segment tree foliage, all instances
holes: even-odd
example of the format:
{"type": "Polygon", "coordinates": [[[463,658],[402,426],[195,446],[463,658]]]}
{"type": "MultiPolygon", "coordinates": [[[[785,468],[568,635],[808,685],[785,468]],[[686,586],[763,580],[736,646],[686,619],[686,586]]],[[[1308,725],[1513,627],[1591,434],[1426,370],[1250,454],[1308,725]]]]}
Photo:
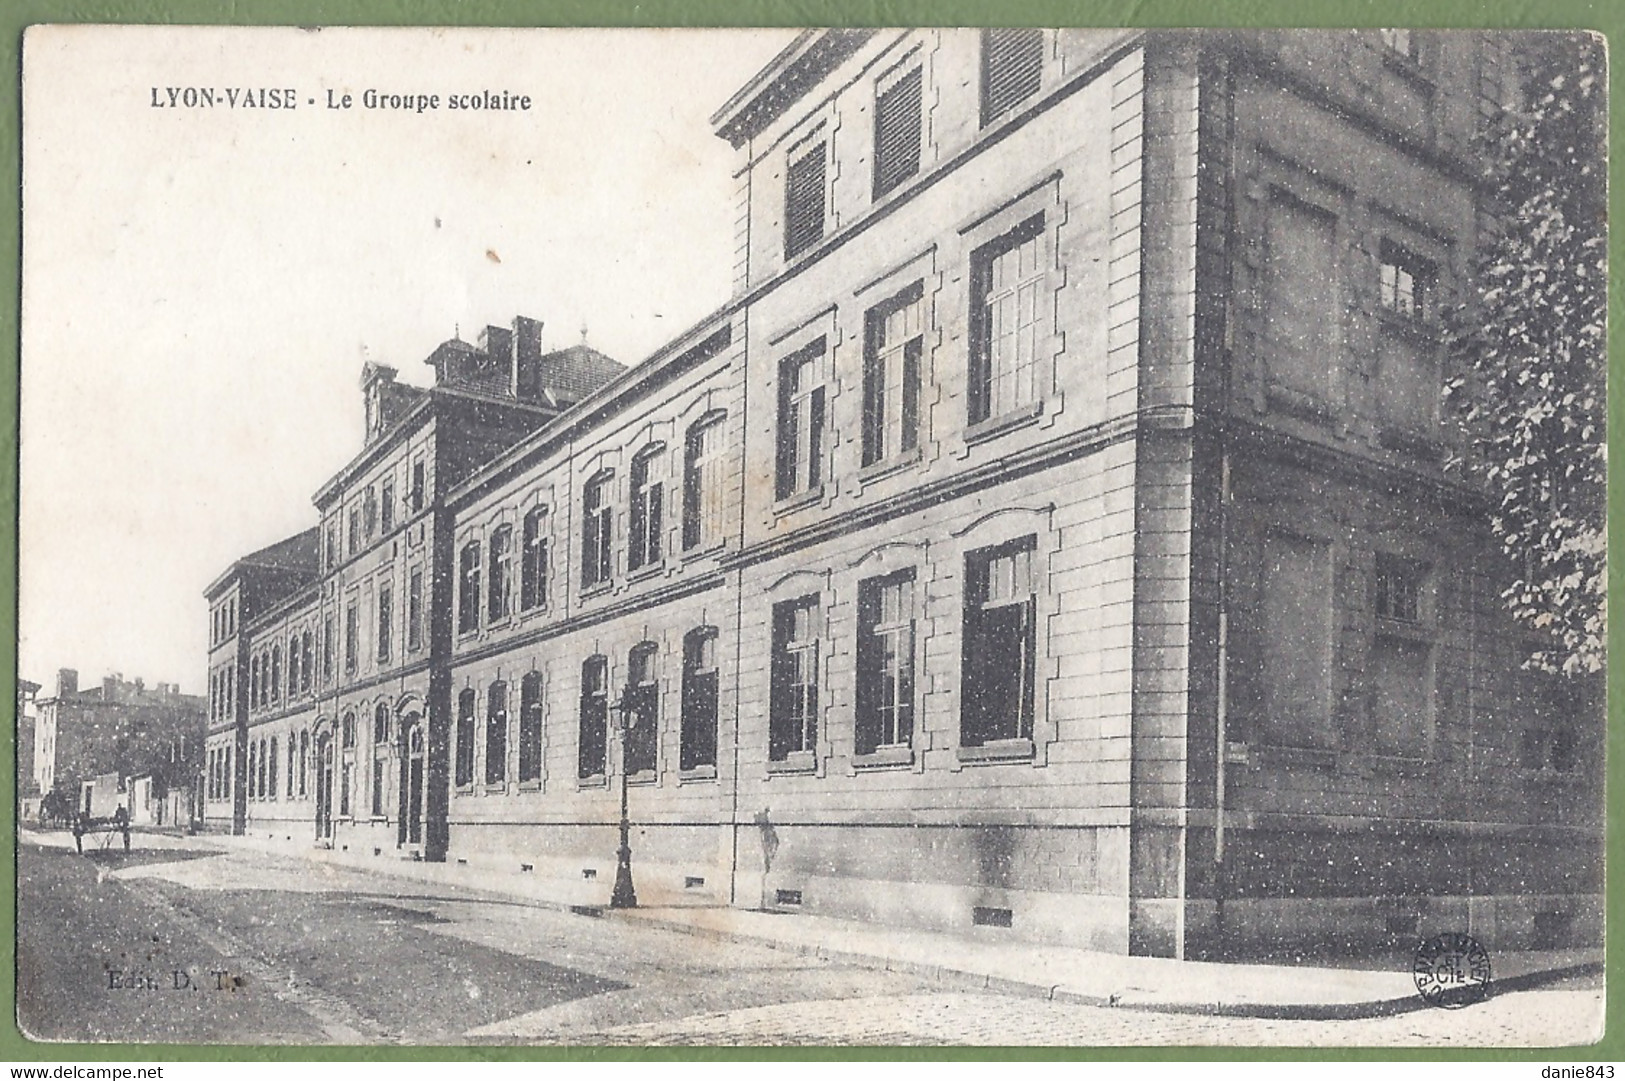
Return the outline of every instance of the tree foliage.
{"type": "Polygon", "coordinates": [[[1492,532],[1511,561],[1503,596],[1515,620],[1541,636],[1529,666],[1570,675],[1601,671],[1605,660],[1606,568],[1606,78],[1601,40],[1580,34],[1542,34],[1526,40],[1521,48],[1522,104],[1503,113],[1490,127],[1480,146],[1495,224],[1462,301],[1446,315],[1452,368],[1445,390],[1448,409],[1464,430],[1467,450],[1456,463],[1483,482],[1493,500],[1492,532]]]}

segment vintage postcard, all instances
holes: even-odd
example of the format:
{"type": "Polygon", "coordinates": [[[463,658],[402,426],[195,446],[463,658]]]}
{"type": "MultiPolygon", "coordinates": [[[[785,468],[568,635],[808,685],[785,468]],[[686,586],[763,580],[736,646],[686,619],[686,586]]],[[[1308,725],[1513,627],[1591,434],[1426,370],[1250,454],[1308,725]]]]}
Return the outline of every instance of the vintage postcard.
{"type": "Polygon", "coordinates": [[[34,1041],[194,1044],[1555,1046],[1603,1037],[1605,55],[1597,36],[1483,31],[1031,29],[437,30],[38,25],[24,39],[16,1023],[34,1041]]]}

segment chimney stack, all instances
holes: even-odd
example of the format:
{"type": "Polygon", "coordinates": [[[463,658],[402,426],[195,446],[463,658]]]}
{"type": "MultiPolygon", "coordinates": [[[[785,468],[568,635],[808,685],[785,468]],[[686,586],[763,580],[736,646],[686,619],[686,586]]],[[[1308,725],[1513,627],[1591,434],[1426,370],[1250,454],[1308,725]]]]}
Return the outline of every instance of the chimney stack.
{"type": "Polygon", "coordinates": [[[64,698],[75,696],[78,692],[78,674],[76,670],[71,668],[62,668],[58,670],[57,683],[57,697],[64,698]]]}

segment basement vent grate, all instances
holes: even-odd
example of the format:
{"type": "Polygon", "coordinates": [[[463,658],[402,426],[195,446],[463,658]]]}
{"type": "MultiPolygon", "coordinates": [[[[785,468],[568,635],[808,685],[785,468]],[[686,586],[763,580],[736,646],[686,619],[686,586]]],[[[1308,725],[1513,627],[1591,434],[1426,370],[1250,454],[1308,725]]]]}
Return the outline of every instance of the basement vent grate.
{"type": "Polygon", "coordinates": [[[520,869],[521,873],[528,873],[534,871],[534,865],[529,863],[520,863],[520,869]]]}
{"type": "Polygon", "coordinates": [[[376,857],[381,856],[382,849],[379,847],[373,847],[373,855],[376,857]]]}
{"type": "Polygon", "coordinates": [[[776,903],[780,905],[794,905],[798,906],[802,904],[802,890],[778,889],[776,892],[776,903]]]}
{"type": "Polygon", "coordinates": [[[686,876],[684,882],[685,889],[691,889],[703,887],[705,884],[705,878],[697,876],[686,876]]]}
{"type": "Polygon", "coordinates": [[[1412,936],[1416,934],[1419,920],[1418,913],[1394,913],[1387,916],[1385,922],[1387,934],[1402,936],[1412,936]]]}
{"type": "Polygon", "coordinates": [[[602,918],[604,914],[603,910],[600,906],[580,905],[570,905],[570,912],[577,915],[593,918],[602,918]]]}
{"type": "Polygon", "coordinates": [[[1574,918],[1574,913],[1554,910],[1539,911],[1534,915],[1532,933],[1533,940],[1532,944],[1535,949],[1551,949],[1561,947],[1568,937],[1574,918]]]}
{"type": "Polygon", "coordinates": [[[597,876],[597,870],[594,868],[584,868],[582,871],[582,875],[583,879],[595,879],[597,876]]]}
{"type": "Polygon", "coordinates": [[[975,906],[972,913],[974,925],[1007,928],[1012,927],[1013,919],[1012,909],[1006,908],[975,906]]]}

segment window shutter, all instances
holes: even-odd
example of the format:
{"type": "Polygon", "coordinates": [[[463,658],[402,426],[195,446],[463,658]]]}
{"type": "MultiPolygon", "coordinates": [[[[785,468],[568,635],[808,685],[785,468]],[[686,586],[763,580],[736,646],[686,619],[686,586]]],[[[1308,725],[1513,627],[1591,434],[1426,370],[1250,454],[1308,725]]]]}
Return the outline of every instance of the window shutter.
{"type": "Polygon", "coordinates": [[[700,541],[700,470],[698,460],[701,444],[701,432],[691,432],[687,439],[683,485],[683,548],[694,548],[700,541]]]}
{"type": "Polygon", "coordinates": [[[663,520],[663,483],[656,483],[650,487],[649,494],[646,553],[647,561],[653,563],[661,558],[662,535],[664,527],[663,520]]]}
{"type": "Polygon", "coordinates": [[[779,604],[773,608],[770,708],[769,756],[772,761],[783,761],[788,755],[795,737],[791,731],[791,692],[792,664],[786,645],[790,639],[794,610],[792,604],[779,604]]]}
{"type": "Polygon", "coordinates": [[[876,98],[876,114],[874,195],[878,198],[918,171],[921,146],[921,100],[922,72],[917,68],[899,79],[876,98]]]}
{"type": "Polygon", "coordinates": [[[645,504],[646,492],[638,486],[638,473],[634,470],[632,485],[633,489],[629,517],[629,529],[631,536],[628,557],[628,569],[635,569],[644,564],[646,555],[647,517],[645,504]]]}
{"type": "Polygon", "coordinates": [[[856,688],[855,751],[860,754],[872,753],[877,747],[879,740],[876,694],[882,675],[880,668],[881,651],[874,629],[879,619],[879,589],[870,583],[864,583],[859,592],[859,614],[857,644],[857,683],[856,688]]]}
{"type": "Polygon", "coordinates": [[[825,416],[825,387],[819,387],[812,392],[809,413],[809,431],[807,440],[808,466],[808,489],[815,489],[822,483],[823,443],[825,416]]]}
{"type": "Polygon", "coordinates": [[[921,340],[917,338],[912,340],[905,346],[902,379],[902,408],[900,449],[905,452],[915,449],[918,443],[920,376],[920,368],[922,345],[921,340]]]}
{"type": "Polygon", "coordinates": [[[1041,83],[1044,42],[1042,29],[985,29],[983,39],[983,124],[989,123],[1038,91],[1041,83]]]}
{"type": "Polygon", "coordinates": [[[795,482],[797,437],[795,416],[792,405],[793,384],[791,374],[794,369],[794,360],[781,364],[778,390],[779,406],[779,421],[777,437],[776,486],[776,497],[782,499],[793,493],[795,482]]]}
{"type": "Polygon", "coordinates": [[[871,311],[866,321],[863,384],[862,463],[869,466],[884,457],[884,420],[885,378],[884,363],[880,353],[884,323],[884,313],[871,311]]]}
{"type": "Polygon", "coordinates": [[[582,586],[587,587],[593,585],[598,564],[597,513],[589,507],[583,517],[582,566],[582,586]]]}
{"type": "Polygon", "coordinates": [[[793,256],[822,239],[825,213],[825,143],[819,142],[787,167],[786,175],[785,240],[786,256],[793,256]]]}

